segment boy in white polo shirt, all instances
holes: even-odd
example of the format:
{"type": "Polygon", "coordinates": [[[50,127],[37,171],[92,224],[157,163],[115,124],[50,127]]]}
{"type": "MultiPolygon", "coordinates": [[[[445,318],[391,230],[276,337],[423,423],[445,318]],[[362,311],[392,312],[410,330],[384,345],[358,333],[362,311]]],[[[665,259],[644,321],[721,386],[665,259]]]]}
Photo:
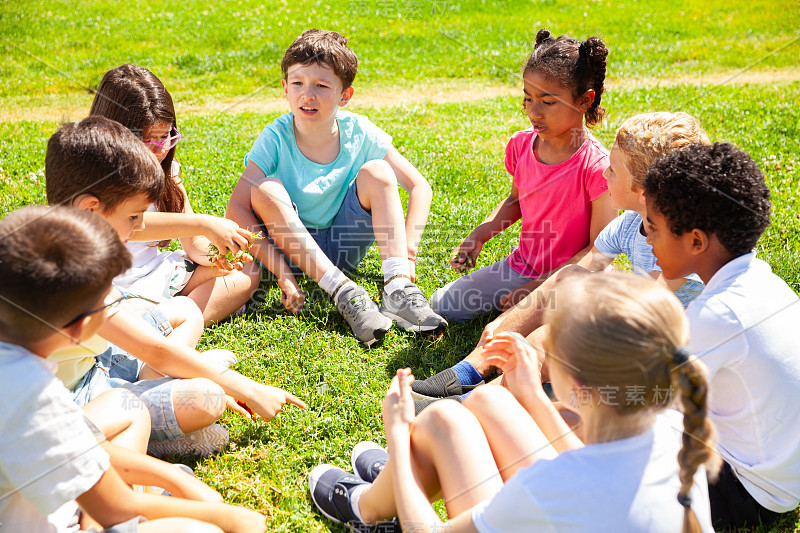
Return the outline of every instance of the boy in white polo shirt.
{"type": "Polygon", "coordinates": [[[644,185],[647,208],[647,234],[660,267],[667,278],[679,278],[695,271],[707,286],[687,310],[691,329],[689,349],[709,368],[710,391],[709,414],[719,433],[718,450],[725,462],[719,479],[708,486],[715,529],[774,523],[781,514],[794,510],[800,502],[800,425],[796,422],[800,406],[800,346],[794,333],[800,322],[800,299],[782,279],[772,273],[769,265],[755,256],[753,249],[770,220],[770,194],[762,173],[749,156],[729,143],[719,143],[709,146],[694,145],[666,156],[650,166],[644,185]]]}

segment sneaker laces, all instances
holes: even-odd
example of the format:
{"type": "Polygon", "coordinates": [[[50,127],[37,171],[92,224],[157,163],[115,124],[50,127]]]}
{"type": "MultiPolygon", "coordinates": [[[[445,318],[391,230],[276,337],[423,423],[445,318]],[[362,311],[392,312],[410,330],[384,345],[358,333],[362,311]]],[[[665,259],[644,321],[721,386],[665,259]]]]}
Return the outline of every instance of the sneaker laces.
{"type": "Polygon", "coordinates": [[[355,317],[359,312],[364,311],[367,307],[367,303],[368,297],[364,294],[357,294],[349,299],[343,306],[343,314],[347,317],[355,317]]]}
{"type": "Polygon", "coordinates": [[[405,295],[405,299],[407,303],[408,307],[417,309],[424,307],[428,305],[428,301],[422,292],[417,288],[415,286],[412,290],[408,291],[405,295]]]}

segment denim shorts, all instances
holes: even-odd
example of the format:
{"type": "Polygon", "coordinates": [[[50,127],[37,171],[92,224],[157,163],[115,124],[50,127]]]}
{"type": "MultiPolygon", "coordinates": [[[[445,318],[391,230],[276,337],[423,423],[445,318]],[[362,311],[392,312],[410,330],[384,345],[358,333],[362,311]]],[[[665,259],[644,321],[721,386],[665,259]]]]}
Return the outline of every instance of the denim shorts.
{"type": "Polygon", "coordinates": [[[452,322],[466,321],[480,314],[486,313],[499,308],[501,297],[534,279],[520,274],[513,270],[506,259],[497,262],[465,275],[434,291],[430,299],[430,307],[436,312],[452,322]]]}
{"type": "MultiPolygon", "coordinates": [[[[95,365],[89,370],[80,383],[71,390],[73,400],[81,407],[112,388],[125,388],[140,398],[148,408],[151,419],[151,440],[160,441],[168,439],[174,440],[184,435],[178,424],[173,405],[173,390],[177,380],[167,377],[139,382],[138,377],[144,363],[116,346],[111,345],[106,351],[96,357],[95,365]]],[[[165,336],[173,330],[166,316],[155,306],[142,312],[141,317],[165,336]]]]}
{"type": "MultiPolygon", "coordinates": [[[[339,268],[344,271],[353,270],[362,260],[375,240],[373,229],[371,213],[362,207],[358,198],[355,179],[350,186],[341,206],[333,220],[331,227],[322,229],[306,228],[309,233],[326,256],[339,268]]],[[[296,275],[302,271],[279,249],[284,259],[296,275]]],[[[253,212],[270,241],[274,245],[274,241],[257,215],[253,212]]],[[[298,207],[292,203],[296,213],[298,207]]]]}

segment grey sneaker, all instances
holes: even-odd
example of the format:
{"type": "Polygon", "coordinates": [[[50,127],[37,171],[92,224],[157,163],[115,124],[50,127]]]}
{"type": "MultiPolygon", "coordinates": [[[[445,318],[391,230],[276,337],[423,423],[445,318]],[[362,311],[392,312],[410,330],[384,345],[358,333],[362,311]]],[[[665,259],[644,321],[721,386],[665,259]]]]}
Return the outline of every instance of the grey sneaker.
{"type": "Polygon", "coordinates": [[[182,437],[174,441],[150,441],[147,452],[158,459],[170,455],[190,456],[195,455],[207,457],[219,451],[228,444],[229,436],[227,430],[218,424],[213,424],[199,430],[187,433],[182,437]]]}
{"type": "Polygon", "coordinates": [[[409,283],[402,289],[395,290],[392,294],[387,294],[384,290],[381,308],[381,312],[395,322],[403,329],[413,331],[418,333],[444,329],[448,326],[447,321],[431,309],[427,299],[420,289],[414,283],[409,283]]]}
{"type": "Polygon", "coordinates": [[[362,287],[356,284],[349,284],[337,294],[335,299],[337,310],[342,314],[358,340],[369,347],[382,340],[386,333],[392,327],[392,321],[381,313],[377,306],[362,287]]]}

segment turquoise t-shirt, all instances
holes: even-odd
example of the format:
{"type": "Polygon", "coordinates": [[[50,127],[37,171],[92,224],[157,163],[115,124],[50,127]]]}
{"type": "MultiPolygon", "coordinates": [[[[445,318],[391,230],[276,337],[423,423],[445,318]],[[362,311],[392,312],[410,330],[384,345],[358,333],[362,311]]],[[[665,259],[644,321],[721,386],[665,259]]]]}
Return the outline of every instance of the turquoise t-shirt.
{"type": "Polygon", "coordinates": [[[322,229],[330,227],[343,202],[349,188],[361,167],[368,161],[384,158],[392,144],[392,138],[364,116],[339,109],[336,116],[339,128],[340,150],[336,159],[330,164],[320,164],[312,162],[299,151],[295,139],[292,113],[287,113],[266,126],[245,158],[245,165],[250,159],[269,177],[278,179],[284,186],[297,208],[298,215],[307,228],[322,229]]]}

